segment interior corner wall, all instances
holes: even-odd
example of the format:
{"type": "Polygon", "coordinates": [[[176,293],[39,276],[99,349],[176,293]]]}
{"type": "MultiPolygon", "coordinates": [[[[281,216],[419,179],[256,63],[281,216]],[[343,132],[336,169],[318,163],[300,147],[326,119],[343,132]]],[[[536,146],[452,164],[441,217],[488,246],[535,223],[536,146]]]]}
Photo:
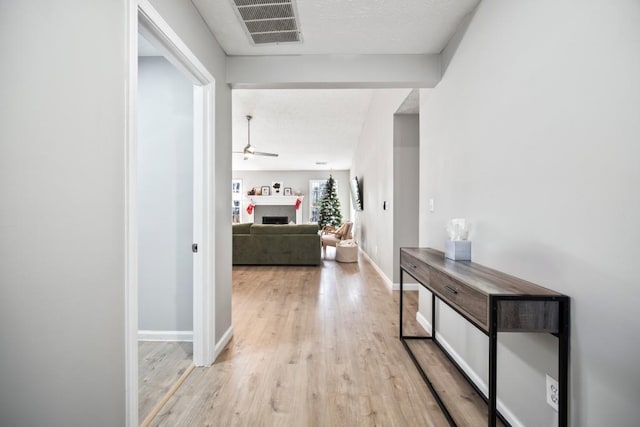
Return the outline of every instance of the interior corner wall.
{"type": "MultiPolygon", "coordinates": [[[[418,247],[419,241],[419,114],[395,114],[394,120],[393,167],[393,271],[393,284],[400,282],[400,258],[399,253],[401,247],[418,247]]],[[[409,276],[404,276],[405,283],[413,282],[409,276]]]]}
{"type": "Polygon", "coordinates": [[[121,426],[125,424],[125,251],[125,95],[127,62],[125,32],[128,24],[124,2],[98,0],[90,2],[69,0],[64,2],[31,2],[9,1],[0,3],[0,50],[3,54],[0,69],[0,96],[3,102],[0,117],[0,394],[0,426],[81,426],[89,421],[96,426],[121,426]]]}
{"type": "Polygon", "coordinates": [[[190,0],[149,0],[152,4],[189,48],[216,79],[215,90],[215,173],[213,185],[214,190],[215,234],[215,334],[217,343],[232,325],[231,308],[231,226],[230,216],[231,184],[231,89],[226,83],[226,56],[200,15],[190,0]]]}
{"type": "Polygon", "coordinates": [[[137,185],[138,239],[138,329],[146,331],[193,331],[193,255],[191,249],[193,238],[193,142],[194,114],[193,83],[162,56],[149,57],[138,57],[138,157],[137,185]]]}
{"type": "MultiPolygon", "coordinates": [[[[463,217],[472,221],[473,260],[571,296],[570,424],[574,426],[637,425],[640,414],[640,371],[637,365],[640,356],[638,307],[640,303],[638,248],[640,236],[637,220],[640,209],[640,167],[640,120],[640,4],[636,1],[554,1],[518,2],[483,0],[438,87],[421,92],[421,180],[420,245],[442,249],[445,241],[444,222],[453,217],[463,217]],[[429,198],[435,199],[435,213],[425,210],[429,198]]],[[[549,334],[499,334],[498,363],[498,397],[524,426],[557,425],[557,414],[545,403],[545,374],[557,375],[557,340],[549,334]]],[[[486,382],[486,337],[445,308],[440,315],[441,335],[486,382]]],[[[429,308],[422,292],[420,310],[428,317],[429,308]]]]}
{"type": "Polygon", "coordinates": [[[355,211],[356,238],[360,246],[385,274],[390,281],[393,276],[393,222],[394,190],[393,163],[394,135],[393,131],[394,115],[398,108],[411,91],[411,89],[381,89],[374,92],[358,144],[353,157],[351,172],[351,177],[357,176],[362,185],[363,199],[363,211],[355,211]],[[383,209],[383,201],[387,201],[387,210],[383,209]]]}
{"type": "Polygon", "coordinates": [[[349,181],[349,170],[287,171],[265,171],[233,170],[233,179],[242,179],[242,186],[243,194],[241,210],[241,214],[242,222],[249,222],[249,217],[246,211],[248,198],[246,194],[249,189],[270,185],[275,181],[282,181],[285,187],[291,187],[294,193],[299,192],[304,196],[304,200],[301,206],[303,222],[308,222],[310,218],[309,203],[309,180],[327,180],[331,173],[337,183],[337,192],[343,217],[343,219],[350,219],[351,207],[351,203],[349,181]]]}

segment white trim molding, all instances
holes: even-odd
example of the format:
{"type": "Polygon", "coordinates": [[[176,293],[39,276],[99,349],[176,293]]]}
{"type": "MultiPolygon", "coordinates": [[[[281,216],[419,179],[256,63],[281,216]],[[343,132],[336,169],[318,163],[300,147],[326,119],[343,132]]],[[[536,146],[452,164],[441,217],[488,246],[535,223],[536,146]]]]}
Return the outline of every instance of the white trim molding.
{"type": "Polygon", "coordinates": [[[360,252],[367,261],[372,265],[374,269],[378,274],[384,282],[387,287],[391,290],[393,290],[393,284],[391,281],[382,270],[370,257],[361,247],[358,247],[360,252]]]}
{"type": "Polygon", "coordinates": [[[200,178],[202,185],[193,188],[201,198],[200,206],[193,207],[198,210],[193,217],[202,219],[197,232],[199,251],[195,254],[193,295],[194,313],[193,349],[194,365],[207,367],[213,363],[215,351],[215,214],[214,204],[215,130],[215,79],[206,68],[155,9],[148,0],[129,0],[127,4],[127,55],[128,61],[126,95],[126,128],[123,155],[125,159],[125,195],[124,217],[125,223],[125,348],[125,382],[126,404],[125,425],[138,426],[138,354],[137,350],[138,332],[138,281],[136,188],[137,162],[136,156],[137,146],[137,108],[136,104],[138,71],[137,66],[138,31],[154,43],[170,62],[183,72],[194,84],[194,150],[201,150],[201,159],[194,159],[194,178],[200,178]]]}
{"type": "MultiPolygon", "coordinates": [[[[399,291],[400,287],[399,288],[399,283],[393,283],[386,275],[382,270],[369,256],[363,249],[359,247],[359,249],[364,258],[368,260],[378,274],[383,280],[389,289],[393,291],[399,291]]],[[[418,284],[414,283],[410,283],[408,284],[403,284],[404,290],[409,291],[418,291],[418,284]]]]}
{"type": "Polygon", "coordinates": [[[201,153],[201,158],[194,158],[194,180],[200,181],[194,184],[194,240],[199,246],[198,253],[194,254],[194,293],[193,297],[194,305],[194,365],[199,366],[210,366],[215,359],[214,351],[215,335],[215,228],[214,223],[215,219],[213,177],[214,153],[213,144],[214,138],[213,117],[215,117],[214,104],[214,90],[213,83],[202,86],[194,86],[194,153],[201,153]]]}
{"type": "Polygon", "coordinates": [[[432,335],[432,325],[430,321],[420,312],[418,311],[416,314],[416,319],[418,323],[429,335],[432,335]]]}
{"type": "MultiPolygon", "coordinates": [[[[419,285],[416,283],[403,283],[403,289],[407,291],[416,291],[419,289],[419,285]]],[[[393,288],[391,288],[395,291],[399,291],[400,287],[400,283],[393,283],[393,288]]]]}
{"type": "Polygon", "coordinates": [[[138,7],[138,30],[158,47],[169,61],[191,79],[194,84],[194,155],[194,180],[199,180],[194,185],[194,242],[198,244],[198,252],[194,254],[193,311],[193,338],[194,346],[193,350],[194,364],[198,366],[209,366],[214,362],[215,332],[215,226],[214,191],[213,187],[215,158],[214,142],[215,136],[214,122],[215,112],[215,79],[195,55],[155,9],[148,0],[140,0],[138,7]]]}
{"type": "Polygon", "coordinates": [[[216,344],[215,348],[215,352],[214,361],[224,350],[227,344],[229,343],[233,336],[233,325],[231,325],[216,344]]]}
{"type": "Polygon", "coordinates": [[[125,424],[129,427],[137,426],[139,422],[138,409],[138,346],[137,341],[138,319],[138,234],[137,217],[135,213],[136,195],[137,132],[136,116],[137,112],[138,38],[138,7],[137,0],[130,0],[127,5],[127,17],[126,36],[128,41],[125,53],[128,59],[128,65],[126,87],[126,114],[125,137],[123,153],[125,160],[124,192],[125,191],[124,220],[125,226],[124,275],[125,321],[125,424]]]}
{"type": "Polygon", "coordinates": [[[151,341],[174,342],[193,342],[193,331],[161,331],[143,330],[139,330],[138,333],[138,341],[151,341]]]}
{"type": "MultiPolygon", "coordinates": [[[[471,380],[482,392],[486,397],[488,393],[488,388],[486,383],[466,362],[453,348],[446,340],[440,332],[437,332],[437,340],[446,350],[449,354],[468,376],[471,380]]],[[[497,400],[497,406],[498,410],[513,427],[524,427],[524,424],[508,409],[499,397],[497,400]]],[[[417,321],[431,336],[432,332],[432,326],[430,321],[421,313],[417,311],[416,316],[417,321]]]]}

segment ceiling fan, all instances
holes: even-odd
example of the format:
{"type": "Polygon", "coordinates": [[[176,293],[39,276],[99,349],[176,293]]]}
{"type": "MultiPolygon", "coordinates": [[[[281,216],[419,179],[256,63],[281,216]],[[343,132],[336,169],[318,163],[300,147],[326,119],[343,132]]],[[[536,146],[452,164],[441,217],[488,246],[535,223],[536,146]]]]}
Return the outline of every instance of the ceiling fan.
{"type": "Polygon", "coordinates": [[[254,156],[260,156],[277,157],[280,155],[275,153],[260,152],[256,151],[254,147],[250,143],[250,122],[252,118],[251,114],[246,116],[247,122],[247,144],[242,151],[234,151],[233,154],[243,154],[245,160],[247,160],[254,156]]]}

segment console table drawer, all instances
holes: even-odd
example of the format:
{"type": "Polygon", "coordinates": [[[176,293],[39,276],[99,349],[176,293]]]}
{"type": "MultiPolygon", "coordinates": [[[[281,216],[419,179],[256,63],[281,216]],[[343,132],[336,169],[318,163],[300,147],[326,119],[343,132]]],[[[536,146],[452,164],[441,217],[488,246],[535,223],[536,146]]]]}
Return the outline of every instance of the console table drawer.
{"type": "Polygon", "coordinates": [[[430,269],[430,279],[429,284],[440,298],[473,319],[486,330],[488,330],[488,297],[464,284],[456,281],[452,279],[448,276],[434,269],[430,269]]]}
{"type": "Polygon", "coordinates": [[[400,261],[401,267],[419,281],[423,283],[430,283],[430,268],[423,262],[412,256],[401,251],[400,257],[400,261]]]}

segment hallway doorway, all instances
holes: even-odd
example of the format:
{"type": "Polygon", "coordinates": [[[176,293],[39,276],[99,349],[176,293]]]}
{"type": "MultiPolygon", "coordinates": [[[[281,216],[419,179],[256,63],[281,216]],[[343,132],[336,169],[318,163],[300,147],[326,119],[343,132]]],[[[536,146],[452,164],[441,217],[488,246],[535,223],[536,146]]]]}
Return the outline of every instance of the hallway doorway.
{"type": "Polygon", "coordinates": [[[126,184],[128,193],[126,208],[127,239],[126,283],[125,294],[127,311],[125,321],[127,331],[126,356],[127,426],[138,425],[138,372],[138,333],[154,332],[165,341],[192,340],[192,366],[210,366],[214,360],[215,303],[214,280],[215,275],[213,191],[214,161],[214,78],[149,3],[131,2],[129,29],[129,68],[126,184]],[[165,106],[167,111],[180,103],[182,111],[190,110],[191,118],[182,117],[170,127],[165,126],[146,141],[138,134],[138,128],[150,124],[141,118],[139,108],[146,104],[139,97],[139,90],[145,87],[139,81],[138,52],[138,33],[161,54],[155,59],[145,60],[145,69],[173,68],[173,73],[183,77],[182,87],[192,92],[176,103],[175,99],[160,101],[156,107],[165,106]],[[174,273],[176,277],[164,282],[164,290],[159,283],[174,273]],[[175,187],[168,191],[166,185],[175,187]],[[168,216],[166,210],[174,210],[168,216]]]}

